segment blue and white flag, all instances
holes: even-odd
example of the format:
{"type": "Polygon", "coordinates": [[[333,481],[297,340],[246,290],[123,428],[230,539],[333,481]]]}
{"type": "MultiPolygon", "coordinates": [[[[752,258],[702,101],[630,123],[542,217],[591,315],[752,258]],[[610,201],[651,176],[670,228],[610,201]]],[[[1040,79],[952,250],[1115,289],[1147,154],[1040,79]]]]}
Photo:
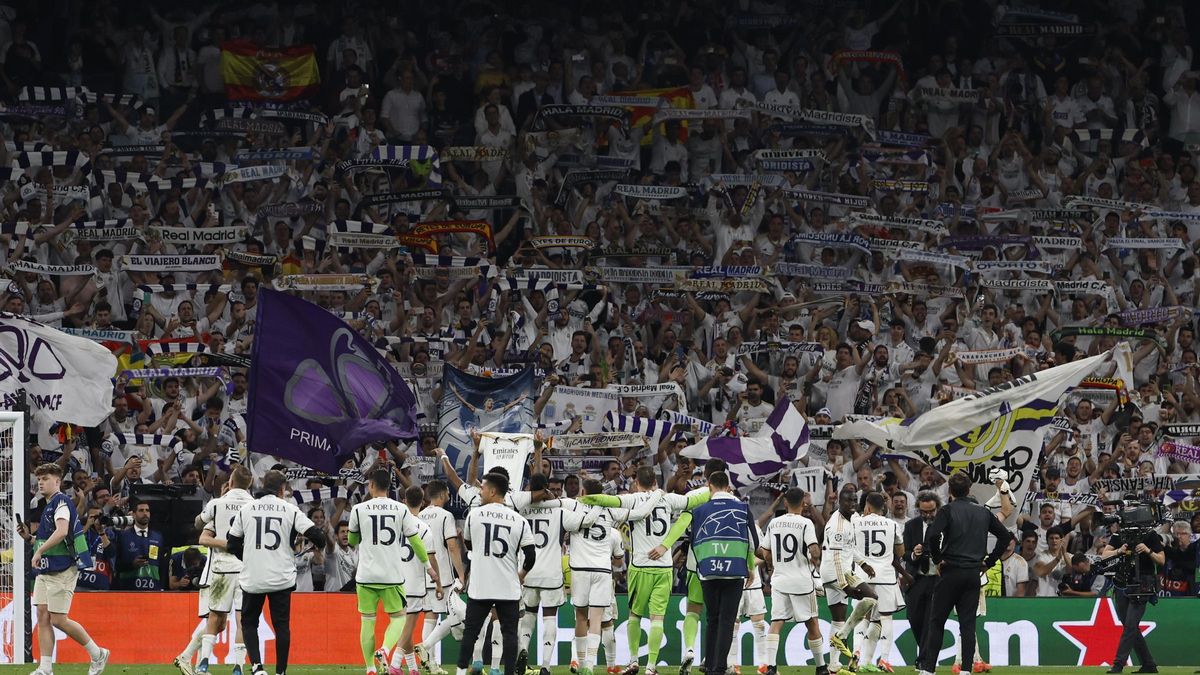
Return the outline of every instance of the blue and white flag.
{"type": "Polygon", "coordinates": [[[614,431],[638,433],[660,442],[670,434],[673,424],[664,420],[658,420],[642,417],[618,414],[611,411],[606,413],[603,427],[603,431],[614,431]]]}
{"type": "Polygon", "coordinates": [[[439,155],[433,147],[428,145],[403,145],[401,146],[376,146],[371,152],[371,158],[379,160],[404,160],[408,162],[409,171],[418,177],[427,176],[426,187],[436,188],[441,186],[443,180],[439,155]]]}
{"type": "Polygon", "coordinates": [[[794,466],[796,461],[807,455],[809,443],[809,432],[804,417],[787,397],[780,397],[774,409],[758,432],[752,437],[727,437],[707,438],[682,450],[680,454],[699,460],[714,458],[724,460],[727,464],[731,483],[736,486],[749,486],[776,476],[779,472],[794,466]]]}

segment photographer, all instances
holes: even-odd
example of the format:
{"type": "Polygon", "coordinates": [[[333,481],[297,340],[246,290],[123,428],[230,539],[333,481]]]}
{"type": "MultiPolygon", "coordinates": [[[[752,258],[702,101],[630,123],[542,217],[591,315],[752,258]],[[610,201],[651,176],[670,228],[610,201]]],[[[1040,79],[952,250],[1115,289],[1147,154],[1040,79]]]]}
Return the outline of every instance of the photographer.
{"type": "MultiPolygon", "coordinates": [[[[162,565],[166,550],[164,537],[160,532],[150,529],[151,511],[149,502],[140,502],[135,505],[131,525],[116,532],[115,540],[116,558],[115,565],[118,590],[163,590],[162,577],[162,565]]],[[[120,526],[127,522],[127,518],[117,518],[113,520],[115,526],[120,526]]]]}
{"type": "Polygon", "coordinates": [[[1147,531],[1142,539],[1131,548],[1122,530],[1118,528],[1102,551],[1102,559],[1108,559],[1115,555],[1124,556],[1114,580],[1116,613],[1123,626],[1123,631],[1109,673],[1120,673],[1131,652],[1135,651],[1141,664],[1140,674],[1158,672],[1154,659],[1139,626],[1147,603],[1155,598],[1157,591],[1156,567],[1164,564],[1166,559],[1162,540],[1155,531],[1147,531]]]}
{"type": "MultiPolygon", "coordinates": [[[[112,562],[111,558],[113,550],[109,529],[102,523],[103,512],[100,506],[94,505],[87,510],[84,526],[84,534],[89,550],[95,564],[93,568],[81,571],[77,587],[92,590],[110,590],[112,582],[112,562]]],[[[100,486],[96,490],[104,488],[100,486]]]]}
{"type": "Polygon", "coordinates": [[[169,590],[179,590],[190,591],[199,589],[199,580],[206,561],[205,555],[197,548],[193,546],[172,555],[169,560],[169,590]]]}

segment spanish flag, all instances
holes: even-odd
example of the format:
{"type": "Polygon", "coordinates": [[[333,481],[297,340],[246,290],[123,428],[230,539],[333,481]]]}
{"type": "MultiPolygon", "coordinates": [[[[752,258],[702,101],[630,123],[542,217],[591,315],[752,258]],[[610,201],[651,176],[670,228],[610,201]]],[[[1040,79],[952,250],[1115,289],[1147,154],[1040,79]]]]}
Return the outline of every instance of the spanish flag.
{"type": "MultiPolygon", "coordinates": [[[[687,86],[639,90],[635,91],[621,92],[620,95],[635,96],[658,97],[664,99],[669,107],[678,108],[694,108],[694,103],[691,91],[687,86]]],[[[631,108],[630,121],[632,128],[648,126],[657,110],[653,108],[631,108]]],[[[642,139],[642,145],[650,145],[652,141],[648,132],[642,139]]],[[[684,132],[680,140],[686,140],[686,123],[684,123],[684,132]]]]}
{"type": "Polygon", "coordinates": [[[222,43],[221,70],[228,98],[232,100],[292,100],[313,95],[317,92],[320,81],[314,46],[310,44],[276,48],[261,47],[247,40],[235,40],[222,43]]]}

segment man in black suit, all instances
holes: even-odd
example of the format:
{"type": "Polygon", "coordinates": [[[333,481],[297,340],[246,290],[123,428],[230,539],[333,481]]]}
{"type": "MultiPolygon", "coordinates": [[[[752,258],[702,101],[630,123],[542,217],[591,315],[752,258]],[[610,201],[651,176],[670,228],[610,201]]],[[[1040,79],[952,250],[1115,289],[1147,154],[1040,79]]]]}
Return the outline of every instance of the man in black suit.
{"type": "Polygon", "coordinates": [[[906,592],[907,616],[919,650],[923,642],[933,590],[937,577],[937,570],[928,551],[923,546],[927,529],[934,519],[941,504],[939,497],[933,492],[925,491],[918,494],[917,498],[918,516],[906,522],[903,534],[904,549],[903,562],[913,581],[906,592]]]}
{"type": "Polygon", "coordinates": [[[546,72],[539,71],[533,75],[534,87],[523,93],[518,97],[515,123],[519,129],[525,130],[532,121],[537,112],[542,106],[554,104],[556,102],[547,89],[549,80],[546,72]]]}

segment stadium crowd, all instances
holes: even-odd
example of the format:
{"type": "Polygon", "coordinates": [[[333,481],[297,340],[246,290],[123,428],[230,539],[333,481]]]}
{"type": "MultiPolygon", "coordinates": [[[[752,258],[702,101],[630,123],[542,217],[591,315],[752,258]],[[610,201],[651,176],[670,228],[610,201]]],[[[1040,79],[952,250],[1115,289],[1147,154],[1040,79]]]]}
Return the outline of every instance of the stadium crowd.
{"type": "MultiPolygon", "coordinates": [[[[1193,61],[1200,12],[1188,2],[1097,0],[1010,7],[994,2],[927,1],[523,3],[450,1],[426,4],[245,2],[196,11],[94,1],[68,17],[0,5],[1,165],[13,168],[3,188],[4,310],[102,339],[129,330],[136,345],[199,339],[220,376],[117,383],[112,416],[97,430],[52,424],[36,413],[27,466],[62,464],[100,565],[81,587],[192,589],[204,561],[191,530],[157,532],[147,485],[172,485],[199,502],[219,493],[231,456],[261,475],[283,461],[253,451],[240,459],[257,291],[287,275],[345,274],[344,286],[296,292],[343,318],[386,351],[406,377],[428,420],[435,420],[442,363],[487,376],[531,363],[540,370],[539,413],[555,387],[678,382],[687,400],[664,403],[727,433],[753,433],[783,395],[800,405],[815,434],[803,466],[826,466],[828,475],[804,512],[819,524],[836,509],[840,485],[886,493],[890,517],[902,524],[918,515],[919,502],[946,501],[946,477],[930,464],[886,457],[881,447],[821,434],[850,415],[916,416],[955,398],[1131,341],[1134,382],[1095,381],[1070,394],[1027,476],[1029,496],[1006,523],[1021,534],[1003,563],[1004,595],[1090,595],[1104,590],[1089,564],[1108,539],[1092,501],[1070,499],[1106,479],[1200,474],[1200,449],[1163,429],[1200,421],[1196,257],[1200,239],[1200,70],[1193,61]],[[321,83],[311,96],[250,119],[225,96],[220,44],[235,39],[262,45],[316,44],[321,83]],[[223,269],[128,270],[125,256],[220,252],[223,269]],[[398,146],[429,146],[442,153],[433,168],[416,155],[405,172],[370,165],[398,146]],[[502,277],[529,279],[537,271],[570,280],[559,297],[535,282],[492,296],[502,277]],[[419,235],[419,223],[484,220],[484,230],[419,235]],[[705,282],[681,291],[663,270],[711,271],[705,282]],[[123,445],[117,434],[178,436],[162,445],[123,445]],[[399,236],[406,249],[370,247],[378,234],[399,236]],[[87,89],[61,107],[51,89],[87,89]],[[216,245],[178,231],[213,229],[216,245]],[[1080,330],[1150,329],[1129,337],[1080,330]],[[395,192],[446,190],[403,202],[395,192]],[[250,165],[284,169],[232,175],[250,165]],[[644,102],[660,95],[675,109],[644,102]]],[[[345,523],[357,486],[349,479],[295,478],[295,491],[331,488],[302,506],[330,540],[323,550],[298,540],[299,590],[352,589],[356,556],[345,523]]],[[[628,492],[637,467],[653,466],[669,493],[703,485],[699,466],[677,453],[696,437],[672,434],[645,446],[588,452],[614,458],[596,470],[609,494],[628,492]]],[[[1145,491],[1171,508],[1163,594],[1197,595],[1199,501],[1158,486],[1145,491]]],[[[406,484],[425,482],[437,441],[426,431],[419,443],[382,448],[406,484]]],[[[781,491],[765,485],[742,494],[757,515],[784,510],[781,491]]],[[[550,490],[576,497],[581,478],[574,467],[551,475],[550,490]]],[[[620,413],[654,419],[662,412],[642,399],[622,399],[620,413]]],[[[384,458],[365,447],[351,461],[364,475],[384,458]]],[[[144,360],[191,356],[159,349],[144,360]]]]}

